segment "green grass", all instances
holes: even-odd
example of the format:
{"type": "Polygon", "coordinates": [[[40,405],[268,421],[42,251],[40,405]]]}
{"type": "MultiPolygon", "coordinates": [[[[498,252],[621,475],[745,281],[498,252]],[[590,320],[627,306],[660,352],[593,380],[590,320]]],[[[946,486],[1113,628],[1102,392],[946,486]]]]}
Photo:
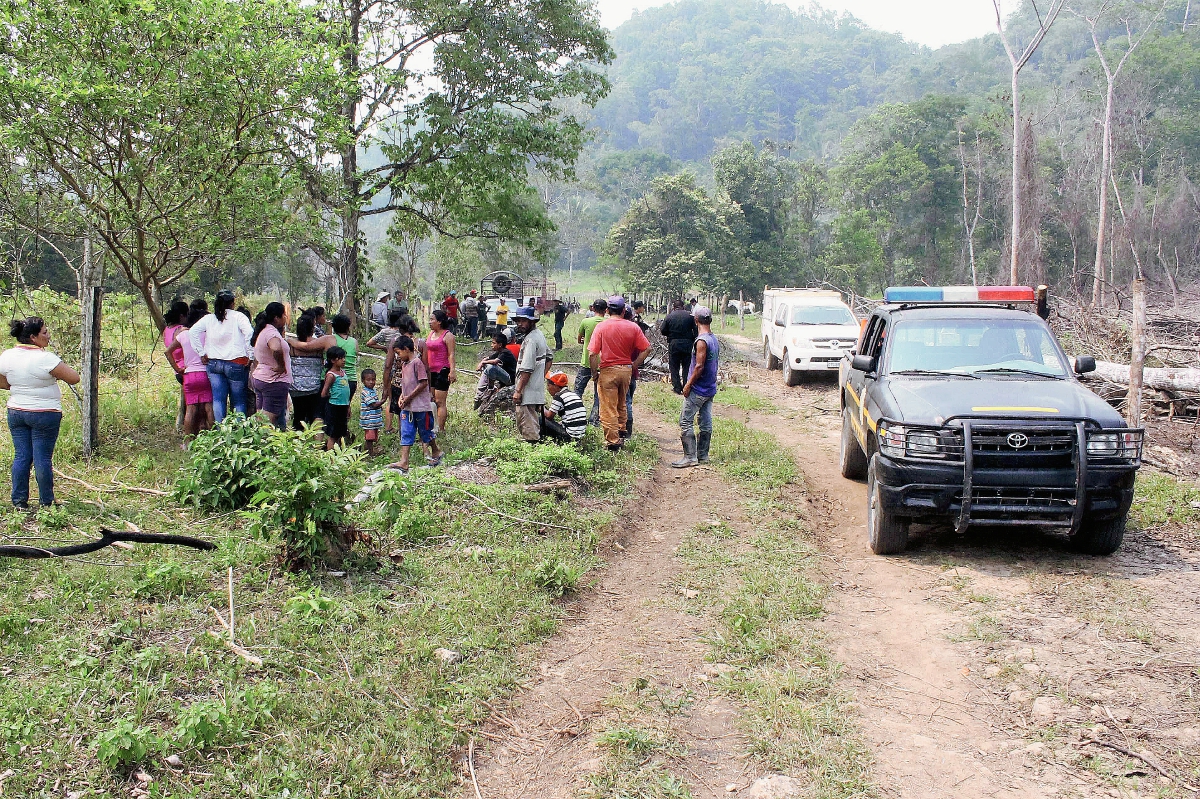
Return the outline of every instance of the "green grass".
{"type": "MultiPolygon", "coordinates": [[[[870,757],[860,738],[851,708],[853,699],[839,684],[840,671],[813,623],[823,615],[827,589],[819,580],[816,549],[810,542],[805,522],[797,517],[791,497],[803,490],[801,475],[789,454],[774,438],[735,421],[714,419],[712,463],[743,496],[752,522],[749,532],[736,536],[725,522],[705,521],[690,532],[678,551],[686,566],[678,579],[681,589],[696,592],[693,611],[709,613],[715,622],[709,639],[712,659],[738,667],[718,680],[718,686],[737,699],[743,710],[743,725],[757,757],[772,770],[793,774],[804,768],[816,797],[858,797],[875,795],[868,773],[870,757]]],[[[662,387],[652,386],[642,397],[667,418],[677,418],[680,400],[662,387]]]]}
{"type": "MultiPolygon", "coordinates": [[[[138,759],[155,777],[152,795],[167,797],[317,796],[331,785],[341,795],[396,797],[443,795],[457,783],[454,754],[494,702],[524,681],[536,645],[554,631],[566,612],[556,594],[582,584],[597,563],[596,536],[658,459],[653,441],[639,435],[617,460],[591,435],[583,448],[590,498],[586,505],[523,491],[521,468],[492,486],[464,485],[438,471],[412,475],[411,491],[443,498],[433,506],[406,506],[435,527],[417,543],[405,543],[401,528],[379,527],[380,515],[365,510],[353,518],[372,535],[384,558],[356,549],[345,573],[289,574],[278,566],[278,542],[251,539],[237,513],[204,518],[164,497],[117,490],[111,483],[168,489],[185,457],[172,424],[177,386],[160,358],[152,365],[142,360],[137,383],[104,381],[102,454],[87,466],[78,457],[78,420],[69,409],[55,462],[103,491],[60,480],[55,487],[65,506],[36,516],[0,515],[0,541],[80,541],[104,527],[198,535],[218,543],[215,553],[145,545],[59,561],[0,560],[0,772],[11,769],[5,796],[49,795],[53,785],[118,796],[128,792],[127,772],[138,759]],[[238,657],[208,631],[221,631],[210,605],[227,616],[227,567],[233,567],[237,642],[264,661],[260,668],[238,657]],[[561,525],[564,529],[519,525],[486,509],[483,504],[509,515],[561,525]],[[461,662],[446,663],[434,652],[441,647],[462,654],[461,662]],[[174,753],[184,768],[170,771],[161,761],[174,753]]],[[[481,442],[523,456],[528,446],[511,438],[511,421],[486,427],[469,412],[470,393],[461,387],[452,392],[451,423],[442,438],[454,460],[481,442]]],[[[375,468],[394,455],[397,445],[392,436],[375,468]]],[[[11,442],[3,435],[0,452],[11,459],[11,442]]]]}
{"type": "Polygon", "coordinates": [[[1193,525],[1200,519],[1200,485],[1176,479],[1168,475],[1143,469],[1138,476],[1132,513],[1133,518],[1143,528],[1153,525],[1193,525]]]}
{"type": "Polygon", "coordinates": [[[767,399],[741,386],[721,384],[715,399],[716,403],[733,407],[752,412],[774,412],[779,409],[767,399]]]}

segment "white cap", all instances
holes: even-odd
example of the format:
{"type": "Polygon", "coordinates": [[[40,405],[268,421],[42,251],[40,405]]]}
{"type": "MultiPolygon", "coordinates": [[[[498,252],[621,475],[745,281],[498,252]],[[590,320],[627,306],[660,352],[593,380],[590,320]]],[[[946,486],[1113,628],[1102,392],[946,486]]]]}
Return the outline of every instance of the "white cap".
{"type": "Polygon", "coordinates": [[[693,318],[701,318],[705,317],[710,318],[712,317],[712,311],[708,307],[701,305],[696,305],[692,311],[693,318]]]}

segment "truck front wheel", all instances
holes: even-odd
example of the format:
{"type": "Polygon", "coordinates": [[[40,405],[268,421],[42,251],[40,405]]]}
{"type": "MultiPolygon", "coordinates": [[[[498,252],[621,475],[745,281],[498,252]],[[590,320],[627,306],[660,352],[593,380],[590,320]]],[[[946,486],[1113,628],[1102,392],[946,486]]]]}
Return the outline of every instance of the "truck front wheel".
{"type": "Polygon", "coordinates": [[[800,385],[801,379],[801,373],[792,368],[791,358],[787,350],[784,350],[783,357],[784,380],[786,385],[790,387],[795,387],[800,385]]]}
{"type": "Polygon", "coordinates": [[[780,360],[774,356],[771,352],[769,340],[764,340],[764,357],[766,361],[767,369],[771,371],[779,369],[781,365],[780,360]]]}
{"type": "Polygon", "coordinates": [[[897,554],[903,551],[907,546],[909,530],[909,521],[895,516],[884,507],[877,475],[877,455],[872,457],[867,476],[868,500],[868,513],[867,524],[870,548],[877,555],[897,554]]]}
{"type": "Polygon", "coordinates": [[[850,407],[845,407],[842,412],[842,430],[839,457],[841,474],[844,478],[858,480],[864,478],[867,472],[867,460],[862,448],[853,433],[850,407]]]}
{"type": "Polygon", "coordinates": [[[1080,553],[1099,556],[1111,555],[1121,546],[1127,525],[1127,513],[1112,519],[1090,519],[1085,516],[1082,521],[1078,532],[1071,536],[1070,542],[1073,549],[1080,553]]]}

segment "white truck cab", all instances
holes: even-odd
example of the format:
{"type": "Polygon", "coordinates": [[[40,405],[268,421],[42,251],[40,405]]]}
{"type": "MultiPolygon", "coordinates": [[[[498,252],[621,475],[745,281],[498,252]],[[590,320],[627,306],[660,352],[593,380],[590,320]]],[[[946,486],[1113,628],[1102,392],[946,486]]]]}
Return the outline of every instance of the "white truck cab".
{"type": "Polygon", "coordinates": [[[798,386],[804,372],[836,372],[843,357],[855,347],[860,331],[860,323],[839,292],[819,289],[767,288],[764,293],[762,316],[763,349],[768,369],[783,369],[786,385],[798,386]]]}

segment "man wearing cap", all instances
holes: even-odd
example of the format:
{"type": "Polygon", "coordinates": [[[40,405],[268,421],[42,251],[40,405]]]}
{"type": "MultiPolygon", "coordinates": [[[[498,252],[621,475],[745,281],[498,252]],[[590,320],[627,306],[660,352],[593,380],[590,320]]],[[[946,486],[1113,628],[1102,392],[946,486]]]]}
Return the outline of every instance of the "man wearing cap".
{"type": "Polygon", "coordinates": [[[595,328],[588,346],[592,374],[597,376],[596,380],[599,394],[601,423],[609,451],[620,450],[627,423],[627,411],[626,402],[633,370],[641,366],[649,353],[650,345],[640,327],[636,323],[624,319],[625,302],[622,296],[612,296],[607,303],[607,318],[595,328]]]}
{"type": "Polygon", "coordinates": [[[544,335],[537,327],[537,313],[532,307],[520,307],[515,314],[515,322],[523,338],[517,361],[517,376],[513,399],[518,432],[527,442],[536,443],[541,439],[542,422],[545,405],[546,377],[554,360],[544,335]]]}
{"type": "Polygon", "coordinates": [[[372,306],[370,313],[372,321],[380,328],[386,327],[388,310],[386,302],[389,296],[388,292],[384,291],[379,293],[375,302],[372,306]]]}
{"type": "Polygon", "coordinates": [[[672,304],[672,311],[663,320],[660,326],[660,332],[668,341],[668,357],[671,382],[674,393],[681,394],[685,376],[684,370],[689,361],[693,345],[698,333],[696,324],[690,310],[682,300],[675,300],[672,304]]]}
{"type": "Polygon", "coordinates": [[[550,374],[547,378],[547,390],[552,398],[550,405],[544,410],[543,433],[562,443],[572,443],[581,439],[585,436],[587,421],[587,413],[581,398],[567,387],[569,380],[566,374],[560,371],[550,374]]]}
{"type": "Polygon", "coordinates": [[[457,291],[451,290],[443,301],[442,308],[448,316],[448,331],[457,335],[458,330],[459,308],[460,304],[457,298],[457,291]]]}
{"type": "Polygon", "coordinates": [[[683,388],[684,400],[680,420],[683,457],[670,465],[675,468],[685,468],[708,462],[712,431],[712,402],[717,390],[717,375],[719,359],[719,342],[711,331],[712,311],[703,305],[695,305],[693,313],[699,332],[694,346],[688,373],[688,379],[683,388]],[[694,431],[695,418],[699,417],[699,435],[694,431]]]}
{"type": "Polygon", "coordinates": [[[595,376],[591,369],[588,347],[594,330],[606,318],[607,302],[603,299],[596,299],[591,306],[591,312],[580,324],[578,331],[577,340],[583,347],[580,368],[576,374],[573,392],[582,399],[584,397],[587,385],[590,380],[594,382],[594,400],[592,410],[589,416],[589,423],[595,425],[599,424],[599,413],[598,382],[594,381],[595,376]]]}
{"type": "Polygon", "coordinates": [[[472,290],[465,299],[461,302],[460,307],[465,328],[465,335],[473,341],[478,341],[479,337],[478,320],[477,311],[479,303],[476,291],[472,290]]]}

